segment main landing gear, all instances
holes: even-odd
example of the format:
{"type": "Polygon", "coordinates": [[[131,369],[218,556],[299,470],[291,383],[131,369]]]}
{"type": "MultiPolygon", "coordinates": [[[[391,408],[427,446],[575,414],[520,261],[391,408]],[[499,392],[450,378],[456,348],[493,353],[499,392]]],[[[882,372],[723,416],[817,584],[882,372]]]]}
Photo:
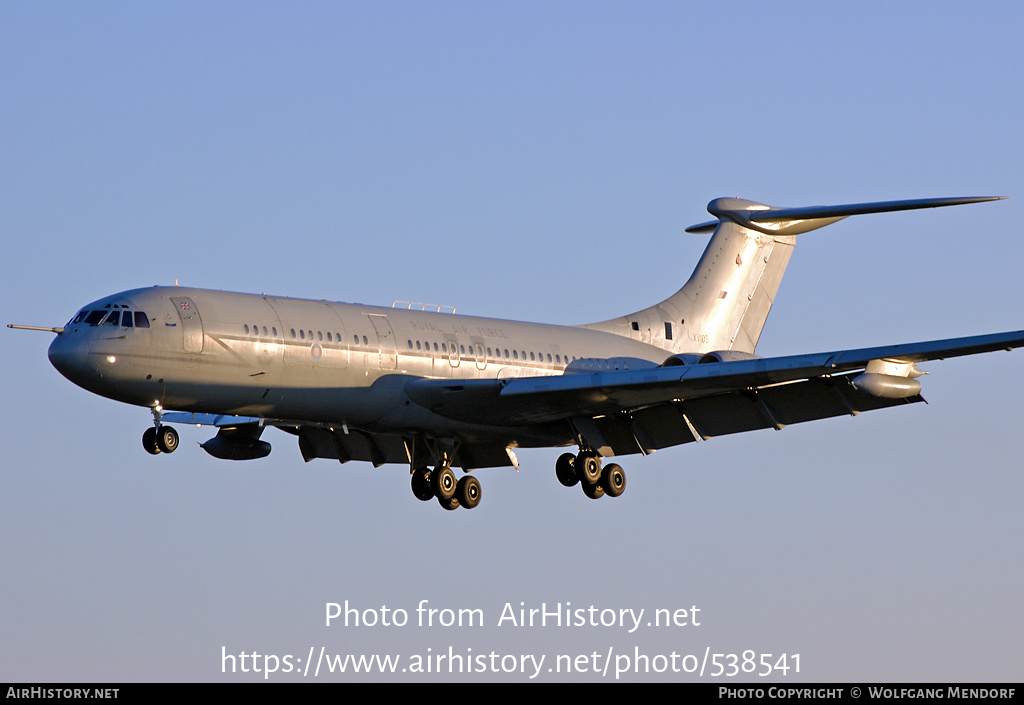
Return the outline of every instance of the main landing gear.
{"type": "Polygon", "coordinates": [[[563,486],[571,487],[579,483],[585,495],[592,499],[598,499],[605,495],[618,498],[625,490],[626,480],[624,471],[619,465],[612,463],[602,469],[600,456],[593,452],[582,451],[577,455],[566,453],[558,458],[555,468],[557,478],[563,486]]]}
{"type": "Polygon", "coordinates": [[[447,510],[454,510],[461,506],[468,509],[476,508],[481,499],[481,488],[479,480],[475,476],[466,475],[457,481],[451,468],[445,465],[436,467],[433,471],[425,466],[412,470],[411,485],[413,493],[420,501],[428,501],[436,497],[440,505],[447,510]]]}

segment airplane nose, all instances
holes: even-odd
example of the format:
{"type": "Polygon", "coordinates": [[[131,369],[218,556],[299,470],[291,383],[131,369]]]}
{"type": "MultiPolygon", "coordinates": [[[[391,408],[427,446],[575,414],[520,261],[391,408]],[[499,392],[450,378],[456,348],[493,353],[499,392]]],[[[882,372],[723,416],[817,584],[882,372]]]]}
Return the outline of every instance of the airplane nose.
{"type": "Polygon", "coordinates": [[[48,358],[52,365],[64,376],[74,382],[78,383],[82,376],[88,363],[87,354],[87,347],[84,340],[79,337],[73,337],[63,333],[56,336],[48,348],[48,358]]]}

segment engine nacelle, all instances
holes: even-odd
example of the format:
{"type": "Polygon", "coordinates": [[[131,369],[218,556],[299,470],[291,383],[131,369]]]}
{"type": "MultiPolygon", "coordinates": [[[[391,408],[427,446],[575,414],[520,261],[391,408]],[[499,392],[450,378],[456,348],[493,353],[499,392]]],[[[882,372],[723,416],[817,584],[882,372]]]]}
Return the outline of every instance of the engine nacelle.
{"type": "Polygon", "coordinates": [[[854,388],[875,397],[884,398],[906,398],[918,395],[921,389],[921,384],[919,380],[906,377],[870,372],[866,372],[850,381],[854,388]]]}
{"type": "Polygon", "coordinates": [[[679,353],[668,358],[662,363],[661,367],[667,367],[698,364],[701,358],[701,355],[697,353],[679,353]]]}
{"type": "Polygon", "coordinates": [[[246,460],[263,458],[270,454],[272,449],[271,444],[251,437],[247,434],[227,433],[221,431],[217,435],[199,446],[212,456],[223,460],[246,460]]]}
{"type": "Polygon", "coordinates": [[[762,359],[760,356],[750,353],[739,351],[725,350],[723,351],[715,351],[706,353],[699,358],[698,363],[702,364],[718,362],[728,362],[742,360],[762,359]]]}

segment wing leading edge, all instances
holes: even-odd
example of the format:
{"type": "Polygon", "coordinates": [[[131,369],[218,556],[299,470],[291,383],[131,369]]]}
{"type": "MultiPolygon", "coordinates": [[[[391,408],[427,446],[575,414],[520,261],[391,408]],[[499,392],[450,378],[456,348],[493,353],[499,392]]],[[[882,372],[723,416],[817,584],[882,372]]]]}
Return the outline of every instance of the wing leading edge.
{"type": "Polygon", "coordinates": [[[587,408],[588,404],[602,404],[605,400],[620,399],[628,406],[656,403],[673,398],[688,398],[801,380],[863,369],[873,360],[894,360],[911,363],[1024,347],[1024,330],[1004,333],[848,350],[767,358],[758,358],[632,371],[615,371],[510,380],[500,392],[503,397],[556,395],[580,412],[609,413],[617,409],[587,408]]]}

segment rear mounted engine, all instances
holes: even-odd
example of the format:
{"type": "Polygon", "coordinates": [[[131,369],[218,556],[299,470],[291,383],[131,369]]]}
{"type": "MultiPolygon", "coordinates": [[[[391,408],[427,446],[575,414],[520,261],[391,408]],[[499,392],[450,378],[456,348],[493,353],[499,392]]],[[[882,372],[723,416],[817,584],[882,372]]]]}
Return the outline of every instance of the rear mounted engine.
{"type": "Polygon", "coordinates": [[[724,350],[726,351],[715,351],[702,354],[696,353],[683,353],[671,356],[662,363],[662,367],[666,367],[721,362],[726,362],[740,360],[761,359],[760,356],[749,353],[738,351],[724,350]]]}

